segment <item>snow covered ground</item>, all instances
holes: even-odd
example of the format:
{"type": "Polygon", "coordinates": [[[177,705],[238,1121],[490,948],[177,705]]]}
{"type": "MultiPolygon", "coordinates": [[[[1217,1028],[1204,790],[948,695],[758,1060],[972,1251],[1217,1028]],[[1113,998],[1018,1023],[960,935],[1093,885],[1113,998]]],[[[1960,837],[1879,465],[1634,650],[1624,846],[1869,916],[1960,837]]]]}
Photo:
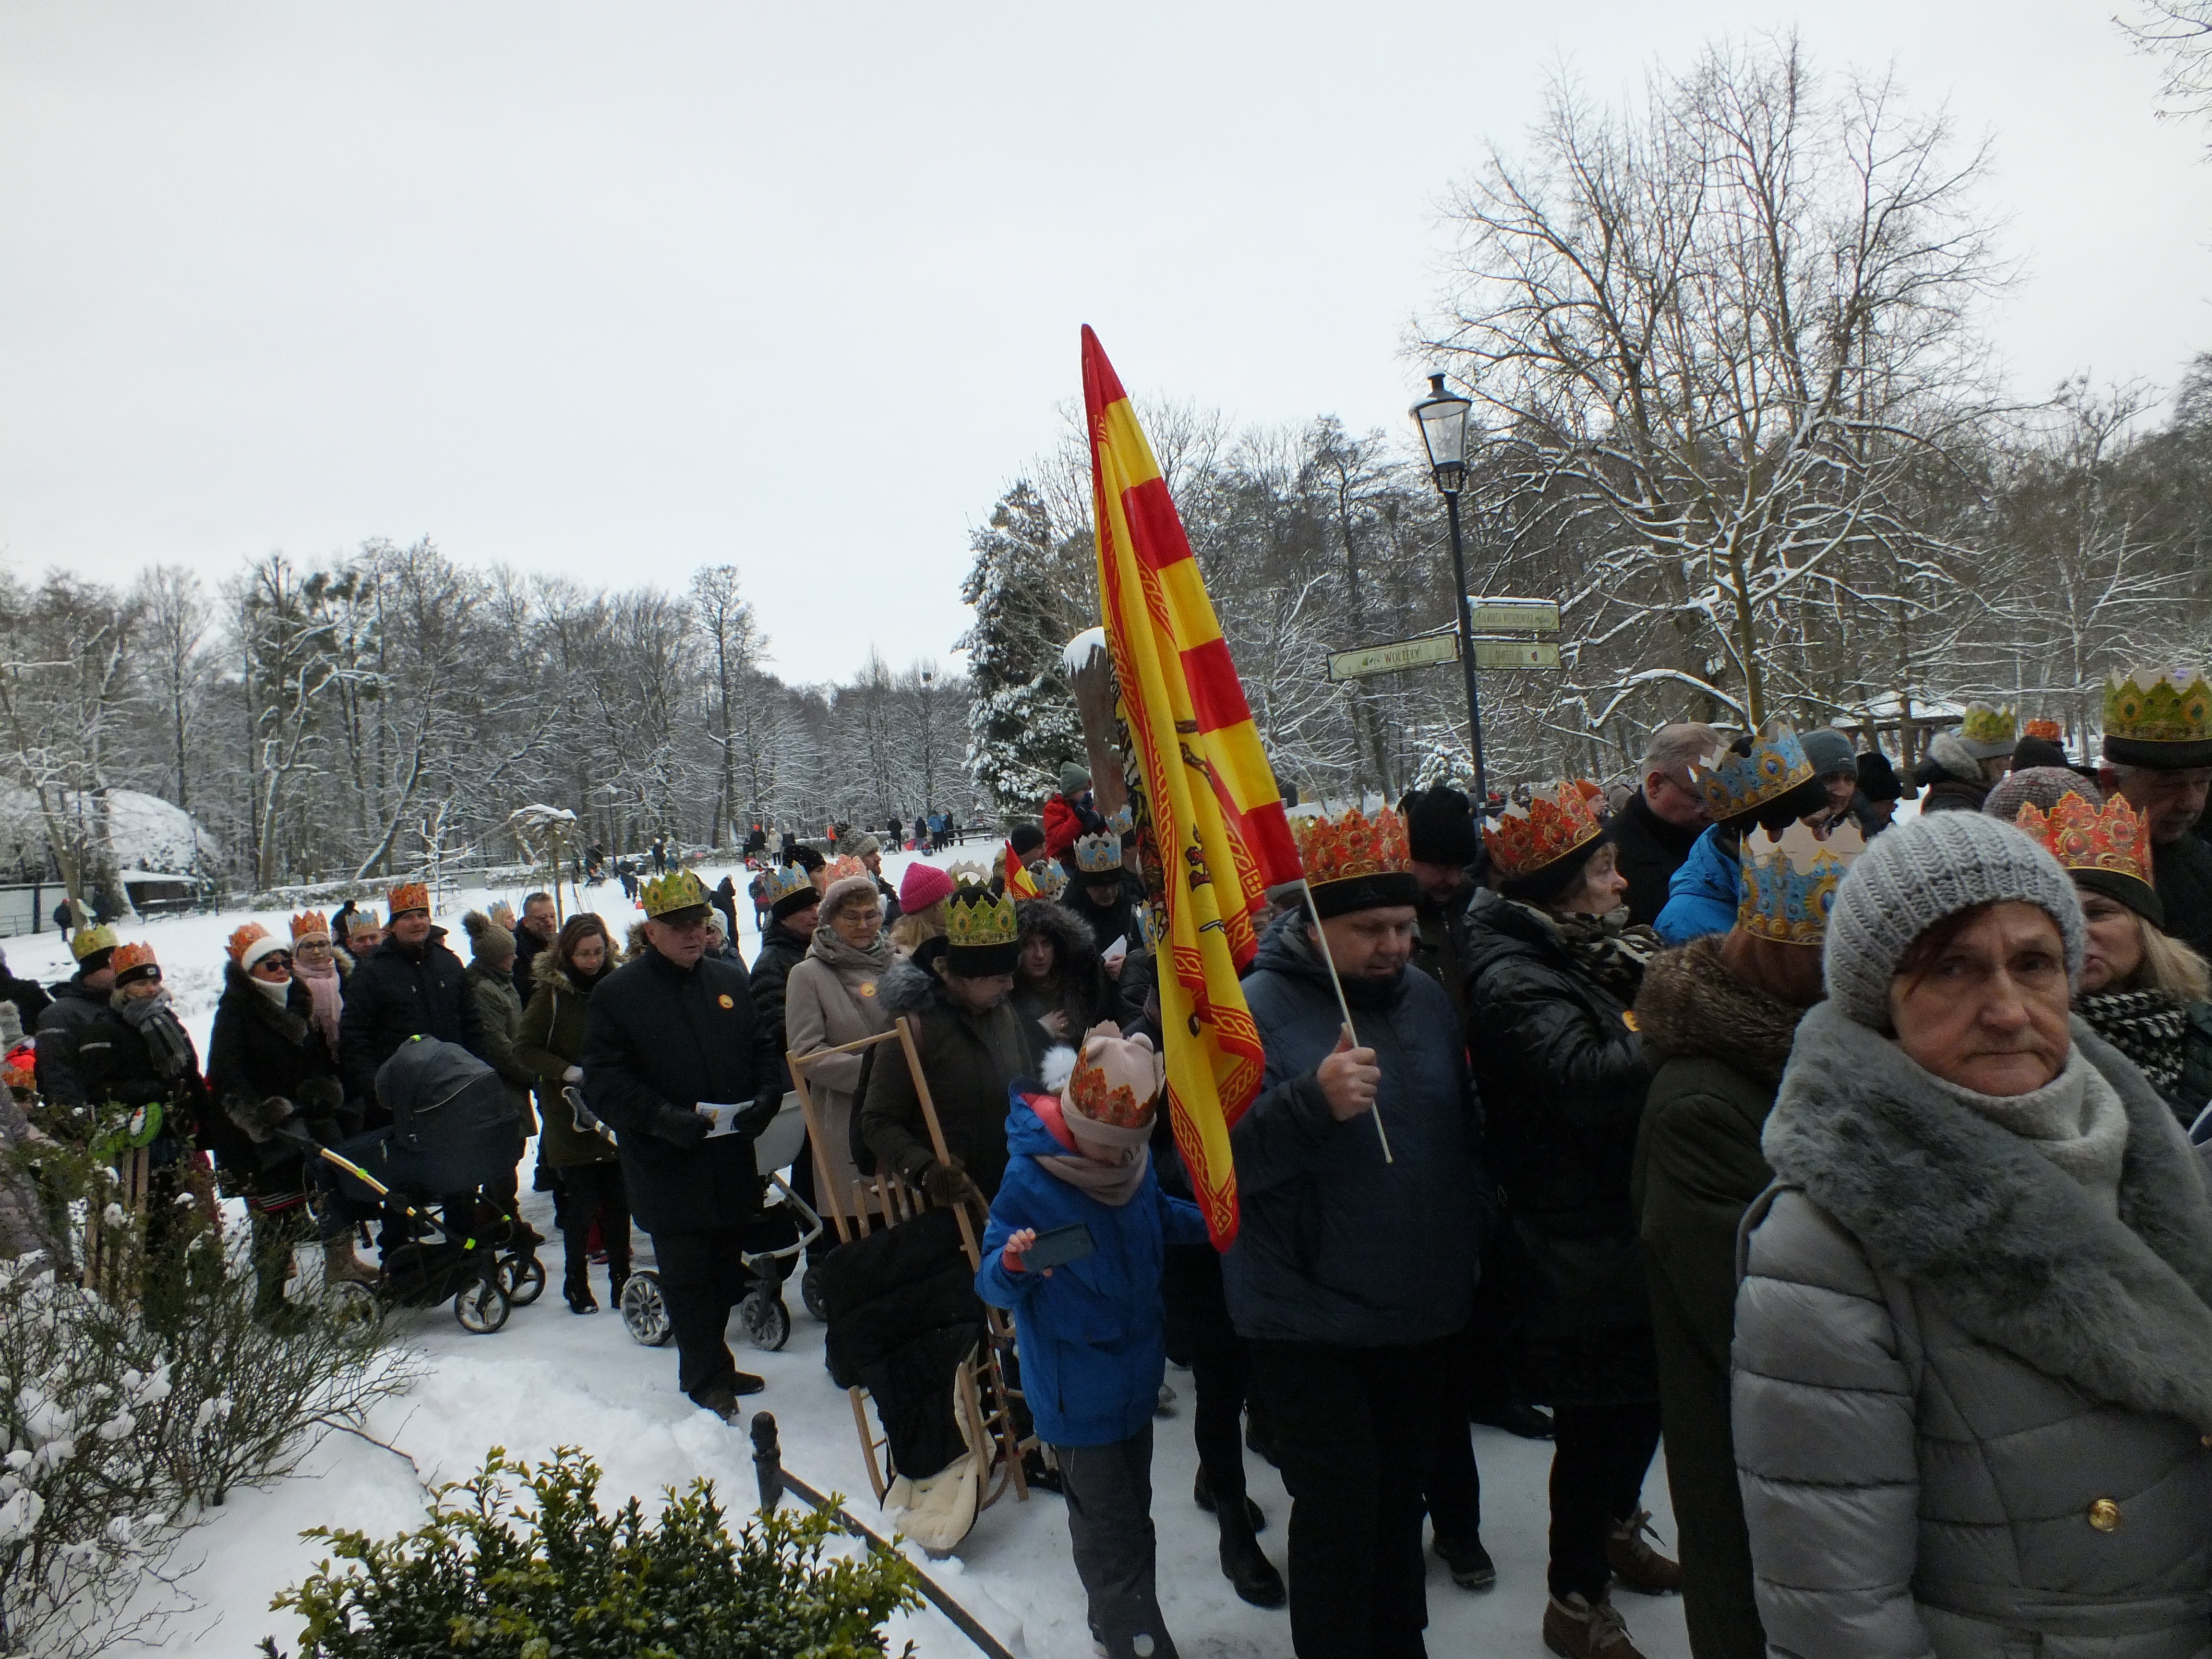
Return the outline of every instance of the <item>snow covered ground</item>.
{"type": "MultiPolygon", "coordinates": [[[[445,1307],[393,1315],[396,1335],[419,1352],[424,1374],[412,1391],[375,1412],[368,1431],[404,1456],[359,1438],[335,1434],[310,1453],[296,1474],[263,1491],[241,1491],[181,1545],[175,1562],[194,1607],[171,1620],[158,1644],[180,1659],[235,1659],[268,1634],[292,1651],[297,1620],[269,1611],[270,1598],[313,1569],[322,1553],[298,1535],[312,1525],[343,1525],[384,1535],[420,1523],[425,1485],[466,1477],[495,1444],[534,1462],[560,1445],[580,1446],[602,1464],[605,1508],[706,1475],[738,1512],[756,1501],[749,1441],[690,1405],[675,1389],[675,1351],[635,1346],[612,1312],[574,1317],[558,1297],[559,1251],[547,1195],[525,1192],[525,1213],[545,1234],[553,1287],[492,1337],[465,1334],[445,1307]]],[[[1432,1558],[1429,1580],[1431,1652],[1537,1658],[1544,1594],[1549,1446],[1478,1428],[1486,1544],[1499,1566],[1498,1586],[1484,1595],[1460,1591],[1432,1558]]],[[[956,1559],[929,1567],[952,1595],[1031,1659],[1080,1659],[1091,1650],[1060,1499],[1041,1492],[1024,1504],[1007,1498],[982,1514],[956,1559]]],[[[1189,1376],[1171,1368],[1167,1380],[1182,1395],[1175,1417],[1156,1423],[1155,1498],[1163,1598],[1171,1632],[1189,1659],[1289,1655],[1288,1618],[1237,1601],[1215,1565],[1213,1520],[1194,1505],[1189,1376]]],[[[747,1405],[776,1414],[787,1468],[818,1489],[845,1493],[856,1514],[872,1520],[873,1506],[848,1400],[823,1369],[823,1327],[799,1308],[794,1286],[791,1343],[776,1354],[750,1349],[733,1319],[732,1347],[769,1385],[747,1405]]],[[[220,984],[223,940],[245,919],[278,927],[281,915],[237,912],[165,919],[120,930],[154,943],[187,1025],[204,1047],[220,984]]],[[[1654,1659],[1687,1656],[1679,1601],[1623,1595],[1618,1600],[1638,1645],[1654,1659]]],[[[927,1609],[897,1628],[925,1659],[953,1659],[975,1650],[943,1616],[927,1609]]],[[[1252,1491],[1269,1518],[1261,1542],[1281,1565],[1289,1504],[1275,1471],[1248,1457],[1252,1491]]],[[[52,980],[67,972],[66,947],[46,933],[8,940],[9,965],[19,974],[52,980]]],[[[611,881],[586,894],[619,938],[640,915],[611,881]]],[[[1662,1462],[1656,1461],[1644,1494],[1663,1540],[1674,1537],[1662,1462]]],[[[521,890],[465,893],[444,923],[460,948],[459,909],[502,896],[520,906],[521,890]]],[[[981,843],[933,856],[933,863],[989,860],[981,843]]],[[[738,908],[748,960],[758,945],[747,902],[738,908]]],[[[894,885],[908,857],[885,860],[894,885]]],[[[701,870],[711,886],[724,869],[701,870]]]]}

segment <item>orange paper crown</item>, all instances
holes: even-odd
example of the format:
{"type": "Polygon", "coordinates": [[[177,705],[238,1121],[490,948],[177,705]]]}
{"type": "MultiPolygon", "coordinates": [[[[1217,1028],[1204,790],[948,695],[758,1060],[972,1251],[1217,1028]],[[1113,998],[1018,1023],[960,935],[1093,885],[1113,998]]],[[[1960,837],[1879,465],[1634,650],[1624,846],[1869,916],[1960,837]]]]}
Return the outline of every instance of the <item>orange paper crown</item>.
{"type": "Polygon", "coordinates": [[[1310,886],[1408,872],[1412,863],[1407,832],[1398,815],[1386,805],[1371,819],[1356,808],[1335,819],[1316,817],[1297,820],[1296,827],[1298,854],[1310,886]]]}
{"type": "Polygon", "coordinates": [[[2147,819],[2137,815],[2125,798],[2118,795],[2100,808],[2081,795],[2063,795],[2047,815],[2032,803],[2023,805],[2014,821],[2016,828],[2043,843],[2068,871],[2093,871],[2131,878],[2149,886],[2153,884],[2153,855],[2147,819]]]}
{"type": "Polygon", "coordinates": [[[247,922],[236,928],[229,937],[227,946],[228,953],[234,963],[241,963],[245,951],[258,939],[268,937],[268,930],[259,923],[247,922]]]}
{"type": "Polygon", "coordinates": [[[110,959],[110,964],[118,979],[133,969],[158,965],[153,946],[142,941],[134,941],[117,946],[110,959]]]}
{"type": "Polygon", "coordinates": [[[2034,719],[2026,722],[2023,730],[2025,735],[2052,742],[2060,741],[2062,735],[2062,728],[2057,721],[2047,719],[2034,719]]]}
{"type": "Polygon", "coordinates": [[[291,917],[289,925],[290,935],[295,944],[304,939],[319,938],[327,940],[332,937],[331,927],[325,915],[318,910],[310,910],[291,917]]]}
{"type": "Polygon", "coordinates": [[[395,917],[404,911],[413,909],[429,910],[430,902],[428,886],[422,882],[404,882],[392,887],[389,895],[389,913],[395,917]]]}
{"type": "Polygon", "coordinates": [[[1510,805],[1486,832],[1491,858],[1501,875],[1508,878],[1527,878],[1602,835],[1602,828],[1590,803],[1602,793],[1583,780],[1571,780],[1535,790],[1527,808],[1510,805]]]}

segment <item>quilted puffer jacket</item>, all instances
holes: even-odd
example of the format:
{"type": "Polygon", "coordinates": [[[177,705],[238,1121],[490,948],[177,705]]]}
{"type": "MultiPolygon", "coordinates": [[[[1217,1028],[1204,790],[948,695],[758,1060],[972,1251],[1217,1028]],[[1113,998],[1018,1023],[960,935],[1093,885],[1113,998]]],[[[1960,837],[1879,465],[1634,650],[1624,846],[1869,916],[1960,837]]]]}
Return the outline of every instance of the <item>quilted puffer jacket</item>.
{"type": "Polygon", "coordinates": [[[1824,1005],[1805,1016],[1763,1146],[1778,1182],[1746,1217],[1733,1353],[1734,1437],[1764,1624],[1772,1654],[1815,1659],[2205,1659],[2212,1644],[2212,1221],[2203,1178],[2171,1114],[2129,1061],[2075,1021],[2074,1042],[2123,1100],[2130,1127],[2117,1218],[2025,1142],[1944,1093],[1893,1043],[1824,1005]]]}

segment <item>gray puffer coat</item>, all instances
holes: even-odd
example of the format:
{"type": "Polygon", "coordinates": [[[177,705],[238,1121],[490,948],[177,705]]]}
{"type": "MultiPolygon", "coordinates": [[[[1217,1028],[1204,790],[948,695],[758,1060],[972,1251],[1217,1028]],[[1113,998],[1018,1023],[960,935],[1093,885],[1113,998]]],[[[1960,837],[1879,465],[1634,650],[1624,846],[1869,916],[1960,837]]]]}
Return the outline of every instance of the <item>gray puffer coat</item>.
{"type": "Polygon", "coordinates": [[[2212,1647],[2212,1221],[2203,1175],[2167,1109],[2130,1064],[2075,1019],[2073,1040],[2124,1102],[2130,1126],[2117,1218],[2029,1145],[1948,1096],[1893,1042],[1850,1023],[1830,1003],[1806,1015],[1762,1145],[1778,1182],[1746,1217],[1733,1356],[1734,1439],[1765,1626],[1774,1655],[1861,1659],[2205,1659],[2212,1647]]]}

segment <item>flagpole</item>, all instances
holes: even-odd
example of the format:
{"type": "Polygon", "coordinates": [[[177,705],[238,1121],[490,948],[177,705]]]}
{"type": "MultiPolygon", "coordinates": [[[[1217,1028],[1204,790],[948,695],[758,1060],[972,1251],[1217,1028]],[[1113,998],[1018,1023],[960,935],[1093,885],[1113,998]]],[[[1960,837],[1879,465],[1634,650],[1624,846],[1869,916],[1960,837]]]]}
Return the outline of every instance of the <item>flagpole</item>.
{"type": "MultiPolygon", "coordinates": [[[[1330,952],[1310,883],[1303,878],[1298,884],[1312,921],[1319,948],[1318,952],[1327,969],[1343,1016],[1343,1028],[1356,1047],[1358,1042],[1346,994],[1330,952]]],[[[1380,1114],[1378,1102],[1370,1109],[1386,1164],[1395,1163],[1380,1114]]]]}

